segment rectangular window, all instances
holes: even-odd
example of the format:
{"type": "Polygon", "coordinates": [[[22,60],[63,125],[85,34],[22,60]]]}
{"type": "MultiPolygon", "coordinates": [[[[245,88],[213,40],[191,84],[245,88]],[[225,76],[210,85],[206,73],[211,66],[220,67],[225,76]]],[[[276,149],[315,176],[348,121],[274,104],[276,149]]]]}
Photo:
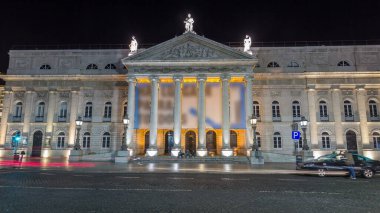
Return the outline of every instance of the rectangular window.
{"type": "Polygon", "coordinates": [[[281,139],[281,137],[275,136],[274,139],[274,147],[275,149],[279,149],[282,148],[281,139]]]}

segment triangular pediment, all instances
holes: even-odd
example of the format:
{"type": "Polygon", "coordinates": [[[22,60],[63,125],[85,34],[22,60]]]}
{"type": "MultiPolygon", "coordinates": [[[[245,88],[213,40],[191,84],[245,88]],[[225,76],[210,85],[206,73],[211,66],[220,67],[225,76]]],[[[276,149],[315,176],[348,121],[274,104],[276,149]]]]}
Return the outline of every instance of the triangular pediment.
{"type": "Polygon", "coordinates": [[[123,64],[128,64],[128,62],[148,61],[152,62],[154,61],[167,62],[174,61],[172,62],[185,61],[193,61],[195,60],[199,61],[228,60],[255,60],[256,58],[251,55],[230,47],[190,32],[182,35],[169,40],[137,53],[133,55],[123,59],[123,64]]]}

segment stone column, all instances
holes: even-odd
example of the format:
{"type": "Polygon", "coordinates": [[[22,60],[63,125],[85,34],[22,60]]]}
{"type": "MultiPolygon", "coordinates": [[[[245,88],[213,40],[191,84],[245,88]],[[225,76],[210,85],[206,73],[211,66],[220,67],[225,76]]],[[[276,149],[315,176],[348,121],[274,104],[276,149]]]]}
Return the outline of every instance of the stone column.
{"type": "Polygon", "coordinates": [[[46,123],[47,121],[46,130],[45,145],[43,145],[47,148],[50,148],[51,146],[51,141],[53,134],[53,128],[54,114],[56,107],[56,102],[57,104],[56,97],[56,91],[50,89],[48,99],[49,97],[48,104],[47,118],[46,123]]]}
{"type": "Polygon", "coordinates": [[[174,100],[174,146],[172,150],[172,156],[178,156],[178,153],[181,147],[181,120],[181,108],[182,110],[181,101],[181,94],[182,96],[181,86],[182,76],[174,76],[175,89],[174,100]]]}
{"type": "Polygon", "coordinates": [[[198,114],[198,140],[197,155],[200,156],[207,156],[206,143],[205,120],[205,91],[206,81],[207,77],[204,75],[200,75],[197,77],[198,89],[197,112],[198,114]]]}
{"type": "Polygon", "coordinates": [[[1,122],[0,137],[0,149],[4,147],[6,140],[7,129],[8,119],[13,119],[9,117],[10,113],[12,116],[11,112],[13,104],[13,92],[11,91],[4,91],[3,109],[2,114],[1,122]]]}
{"type": "Polygon", "coordinates": [[[345,147],[343,141],[343,130],[342,123],[341,104],[341,100],[342,102],[341,95],[341,90],[337,88],[333,88],[332,93],[333,109],[334,117],[335,135],[336,139],[337,149],[345,149],[345,147]]]}
{"type": "Polygon", "coordinates": [[[152,76],[150,77],[151,83],[151,100],[150,121],[150,127],[149,144],[149,148],[147,151],[148,156],[157,156],[158,152],[157,145],[157,135],[158,115],[158,84],[159,78],[156,76],[152,76]]]}
{"type": "Polygon", "coordinates": [[[369,148],[370,144],[369,143],[369,132],[367,122],[366,103],[367,103],[366,96],[366,90],[363,88],[358,88],[356,93],[357,97],[358,110],[359,112],[360,126],[361,142],[358,142],[357,146],[358,148],[358,153],[362,155],[363,153],[363,147],[365,148],[369,148]]]}
{"type": "MultiPolygon", "coordinates": [[[[250,146],[253,145],[253,132],[252,127],[250,123],[250,119],[252,118],[253,112],[253,96],[252,91],[253,85],[252,81],[253,79],[251,75],[249,74],[245,76],[245,104],[246,114],[245,118],[246,130],[245,135],[246,141],[245,139],[246,145],[246,149],[249,150],[250,150],[250,146]]],[[[248,152],[247,151],[247,155],[250,156],[248,152]]]]}
{"type": "Polygon", "coordinates": [[[230,108],[229,87],[230,75],[225,74],[221,76],[222,88],[221,87],[222,93],[222,104],[221,102],[222,108],[222,147],[222,155],[225,156],[232,156],[233,152],[230,146],[230,108]]]}
{"type": "Polygon", "coordinates": [[[310,132],[310,137],[311,149],[315,149],[318,145],[317,129],[317,125],[316,112],[317,114],[316,107],[316,90],[313,88],[309,88],[308,91],[308,96],[309,114],[310,132]]]}
{"type": "Polygon", "coordinates": [[[76,121],[78,114],[79,95],[79,91],[73,91],[75,90],[71,91],[70,110],[70,119],[69,130],[69,134],[68,147],[73,147],[75,142],[76,134],[76,121]]]}
{"type": "Polygon", "coordinates": [[[127,116],[129,120],[129,124],[126,136],[126,142],[128,147],[134,149],[132,148],[136,148],[133,143],[134,125],[135,105],[135,96],[136,82],[136,78],[133,76],[131,76],[127,78],[128,84],[128,97],[127,116]]]}
{"type": "Polygon", "coordinates": [[[29,141],[32,141],[32,138],[29,138],[30,125],[32,113],[32,109],[34,109],[33,104],[33,91],[29,91],[31,90],[27,91],[26,92],[25,104],[23,106],[24,114],[23,131],[23,136],[27,137],[29,141]]]}

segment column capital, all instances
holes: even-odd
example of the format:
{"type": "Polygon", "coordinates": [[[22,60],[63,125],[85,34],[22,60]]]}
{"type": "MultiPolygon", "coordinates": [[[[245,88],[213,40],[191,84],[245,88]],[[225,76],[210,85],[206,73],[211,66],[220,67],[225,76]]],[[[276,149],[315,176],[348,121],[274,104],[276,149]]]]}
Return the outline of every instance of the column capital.
{"type": "Polygon", "coordinates": [[[197,75],[197,80],[200,81],[206,81],[207,80],[207,76],[204,74],[201,74],[197,75]]]}
{"type": "Polygon", "coordinates": [[[134,76],[128,76],[127,75],[126,80],[131,83],[135,83],[136,81],[136,77],[134,76]]]}
{"type": "Polygon", "coordinates": [[[227,74],[222,74],[220,77],[222,81],[229,81],[231,79],[231,75],[227,74]]]}
{"type": "Polygon", "coordinates": [[[365,85],[357,85],[355,89],[358,91],[365,91],[365,85]]]}
{"type": "Polygon", "coordinates": [[[340,90],[340,85],[331,85],[330,89],[331,87],[331,90],[340,90]]]}
{"type": "Polygon", "coordinates": [[[182,75],[174,75],[173,78],[174,81],[182,81],[183,77],[182,75]]]}
{"type": "Polygon", "coordinates": [[[159,77],[155,75],[151,75],[153,76],[149,76],[149,78],[152,82],[157,81],[158,82],[159,81],[159,77]]]}

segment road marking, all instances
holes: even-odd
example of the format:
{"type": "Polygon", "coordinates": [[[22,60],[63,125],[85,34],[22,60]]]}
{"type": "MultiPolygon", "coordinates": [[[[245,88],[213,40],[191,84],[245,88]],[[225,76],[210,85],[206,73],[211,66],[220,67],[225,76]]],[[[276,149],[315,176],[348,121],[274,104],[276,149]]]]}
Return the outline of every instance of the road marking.
{"type": "Polygon", "coordinates": [[[169,177],[166,179],[180,180],[184,180],[188,179],[191,180],[195,178],[188,178],[174,177],[169,177]]]}
{"type": "Polygon", "coordinates": [[[38,189],[57,190],[85,190],[94,191],[98,190],[105,191],[150,191],[169,192],[190,192],[193,190],[187,189],[156,189],[136,188],[128,188],[124,189],[120,188],[80,188],[64,187],[66,188],[60,187],[41,187],[21,186],[6,186],[0,185],[0,188],[13,188],[32,189],[38,189]]]}
{"type": "Polygon", "coordinates": [[[259,193],[285,193],[292,194],[296,193],[303,194],[327,194],[336,195],[343,194],[345,193],[335,192],[324,192],[308,191],[309,192],[303,191],[278,191],[262,190],[264,191],[259,191],[259,193]]]}
{"type": "Polygon", "coordinates": [[[42,175],[55,175],[57,174],[47,173],[39,173],[42,175]]]}
{"type": "Polygon", "coordinates": [[[221,180],[226,181],[249,181],[249,179],[247,178],[240,179],[228,178],[221,178],[221,180]]]}
{"type": "Polygon", "coordinates": [[[299,179],[279,179],[277,180],[284,181],[305,181],[307,180],[299,179]]]}
{"type": "Polygon", "coordinates": [[[369,183],[369,181],[359,180],[354,180],[348,179],[350,180],[335,180],[338,182],[353,183],[369,183]]]}
{"type": "Polygon", "coordinates": [[[138,177],[126,176],[117,176],[117,178],[121,178],[130,179],[137,179],[142,177],[138,177]]]}

